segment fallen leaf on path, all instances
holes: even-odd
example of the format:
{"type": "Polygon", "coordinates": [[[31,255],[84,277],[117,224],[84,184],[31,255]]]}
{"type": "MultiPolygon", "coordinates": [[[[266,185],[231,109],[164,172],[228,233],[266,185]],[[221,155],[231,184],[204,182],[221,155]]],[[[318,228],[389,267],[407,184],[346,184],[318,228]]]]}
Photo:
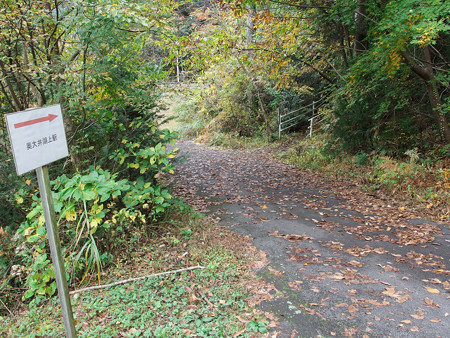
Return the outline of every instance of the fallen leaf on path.
{"type": "Polygon", "coordinates": [[[441,321],[441,319],[437,318],[433,319],[431,319],[430,322],[436,323],[440,323],[441,321]]]}
{"type": "Polygon", "coordinates": [[[359,311],[358,307],[352,304],[348,307],[348,309],[349,313],[353,316],[359,311]]]}
{"type": "Polygon", "coordinates": [[[344,303],[335,303],[334,306],[339,308],[342,307],[347,307],[348,305],[344,303]]]}
{"type": "Polygon", "coordinates": [[[388,265],[384,266],[380,264],[376,264],[379,266],[386,272],[399,272],[399,269],[394,267],[390,265],[388,265]]]}
{"type": "Polygon", "coordinates": [[[343,335],[345,337],[352,337],[359,331],[355,328],[349,328],[348,330],[346,327],[343,335]]]}
{"type": "Polygon", "coordinates": [[[375,300],[369,299],[361,299],[360,298],[359,303],[367,304],[375,306],[389,306],[390,304],[390,302],[386,301],[381,302],[381,303],[375,300]]]}
{"type": "Polygon", "coordinates": [[[290,288],[291,286],[291,288],[296,290],[300,290],[302,289],[302,285],[300,285],[304,283],[301,281],[295,281],[293,282],[289,282],[288,284],[290,288]]]}
{"type": "Polygon", "coordinates": [[[333,275],[329,277],[335,279],[337,280],[340,280],[345,278],[343,274],[341,273],[336,273],[333,275]]]}
{"type": "Polygon", "coordinates": [[[432,302],[434,301],[427,297],[426,296],[423,300],[427,306],[433,307],[440,308],[440,305],[436,303],[432,302]]]}
{"type": "Polygon", "coordinates": [[[401,291],[395,291],[395,287],[387,287],[382,293],[392,298],[396,299],[396,302],[400,303],[404,303],[405,301],[413,299],[408,295],[401,291]]]}
{"type": "Polygon", "coordinates": [[[280,238],[284,238],[290,241],[295,241],[310,240],[314,239],[312,237],[308,237],[305,233],[303,235],[289,234],[279,234],[279,231],[275,231],[271,233],[269,233],[269,236],[274,236],[280,238]]]}
{"type": "Polygon", "coordinates": [[[282,271],[279,271],[275,269],[274,269],[269,266],[268,269],[275,277],[279,277],[283,275],[286,272],[282,271]]]}
{"type": "Polygon", "coordinates": [[[429,293],[436,294],[440,294],[440,291],[437,289],[429,287],[426,286],[425,288],[429,293]]]}
{"type": "Polygon", "coordinates": [[[419,310],[416,310],[417,314],[409,315],[413,318],[419,320],[423,320],[424,318],[424,313],[421,309],[417,309],[419,310]]]}

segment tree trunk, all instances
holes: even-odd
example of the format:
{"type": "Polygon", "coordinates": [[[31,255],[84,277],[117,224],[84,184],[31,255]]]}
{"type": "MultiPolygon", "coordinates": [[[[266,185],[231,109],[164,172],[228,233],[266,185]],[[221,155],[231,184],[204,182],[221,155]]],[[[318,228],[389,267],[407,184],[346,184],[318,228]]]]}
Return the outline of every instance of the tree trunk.
{"type": "Polygon", "coordinates": [[[441,136],[447,144],[450,144],[450,129],[447,118],[442,109],[442,102],[440,96],[433,69],[433,61],[431,55],[430,46],[426,46],[422,49],[423,61],[423,66],[418,64],[414,60],[406,51],[402,51],[401,54],[414,73],[416,73],[425,83],[430,102],[431,107],[437,123],[441,136]]]}
{"type": "Polygon", "coordinates": [[[272,130],[270,126],[270,117],[267,112],[264,106],[264,103],[262,99],[258,88],[257,90],[258,100],[259,102],[263,118],[264,118],[266,130],[267,141],[270,142],[272,133],[272,130]]]}
{"type": "Polygon", "coordinates": [[[367,50],[368,46],[367,41],[365,41],[368,31],[367,18],[366,20],[367,14],[367,7],[365,1],[367,0],[357,0],[357,8],[355,11],[355,29],[354,52],[355,55],[362,51],[367,50]]]}
{"type": "Polygon", "coordinates": [[[254,6],[248,5],[247,6],[247,11],[246,30],[246,42],[248,47],[253,41],[254,31],[254,23],[253,21],[256,14],[256,10],[254,6]]]}
{"type": "Polygon", "coordinates": [[[441,135],[447,144],[450,144],[450,130],[448,122],[446,116],[443,112],[442,107],[442,103],[436,84],[429,80],[426,84],[429,98],[432,110],[436,119],[437,120],[441,135]]]}

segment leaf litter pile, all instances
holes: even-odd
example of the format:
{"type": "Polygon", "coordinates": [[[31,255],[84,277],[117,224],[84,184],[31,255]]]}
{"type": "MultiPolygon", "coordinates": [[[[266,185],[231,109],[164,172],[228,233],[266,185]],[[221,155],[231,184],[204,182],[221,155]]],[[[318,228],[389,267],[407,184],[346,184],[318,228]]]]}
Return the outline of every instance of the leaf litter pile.
{"type": "Polygon", "coordinates": [[[267,336],[341,336],[354,337],[389,336],[446,337],[450,331],[449,226],[387,197],[380,198],[365,193],[353,182],[337,182],[325,179],[309,171],[274,161],[264,150],[246,151],[213,148],[187,141],[177,144],[185,160],[180,161],[174,181],[176,193],[201,212],[207,212],[235,232],[253,238],[252,244],[268,258],[266,263],[256,258],[253,267],[271,288],[266,288],[267,294],[259,306],[269,316],[274,327],[267,336]]]}

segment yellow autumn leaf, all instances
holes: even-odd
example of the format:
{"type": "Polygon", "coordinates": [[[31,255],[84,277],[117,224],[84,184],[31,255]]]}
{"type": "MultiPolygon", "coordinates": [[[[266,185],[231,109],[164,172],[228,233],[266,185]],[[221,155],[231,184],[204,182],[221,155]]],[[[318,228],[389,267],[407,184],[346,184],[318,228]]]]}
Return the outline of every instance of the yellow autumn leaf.
{"type": "Polygon", "coordinates": [[[100,218],[95,218],[90,221],[90,226],[93,228],[95,228],[100,224],[101,220],[100,218]]]}
{"type": "Polygon", "coordinates": [[[77,215],[76,211],[72,210],[68,210],[67,212],[66,210],[66,214],[65,217],[67,221],[72,221],[76,220],[77,216],[77,215]]]}
{"type": "Polygon", "coordinates": [[[28,179],[25,181],[26,185],[30,185],[31,183],[32,182],[28,179]]]}
{"type": "Polygon", "coordinates": [[[268,206],[264,205],[263,204],[262,209],[267,209],[267,207],[268,206]]]}
{"type": "Polygon", "coordinates": [[[38,220],[38,225],[40,226],[45,224],[45,219],[44,215],[40,215],[39,219],[38,220]]]}
{"type": "Polygon", "coordinates": [[[429,287],[425,287],[425,288],[429,293],[436,294],[440,294],[440,291],[437,289],[429,287]]]}
{"type": "Polygon", "coordinates": [[[27,236],[28,236],[34,231],[34,227],[29,227],[24,230],[24,235],[27,236]]]}

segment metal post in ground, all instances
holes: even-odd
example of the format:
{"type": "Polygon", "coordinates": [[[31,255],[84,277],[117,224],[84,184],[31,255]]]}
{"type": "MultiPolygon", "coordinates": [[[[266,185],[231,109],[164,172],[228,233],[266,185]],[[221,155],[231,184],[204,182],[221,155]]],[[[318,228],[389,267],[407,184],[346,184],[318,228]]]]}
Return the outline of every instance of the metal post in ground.
{"type": "Polygon", "coordinates": [[[44,214],[52,261],[53,263],[58,292],[61,304],[63,319],[67,338],[77,337],[75,328],[72,309],[66,277],[66,272],[64,266],[64,260],[62,254],[55,213],[50,185],[50,181],[47,166],[45,166],[36,168],[36,172],[44,214]]]}
{"type": "Polygon", "coordinates": [[[279,128],[278,133],[279,139],[281,139],[281,114],[279,106],[278,108],[278,126],[279,126],[278,130],[279,128]]]}

